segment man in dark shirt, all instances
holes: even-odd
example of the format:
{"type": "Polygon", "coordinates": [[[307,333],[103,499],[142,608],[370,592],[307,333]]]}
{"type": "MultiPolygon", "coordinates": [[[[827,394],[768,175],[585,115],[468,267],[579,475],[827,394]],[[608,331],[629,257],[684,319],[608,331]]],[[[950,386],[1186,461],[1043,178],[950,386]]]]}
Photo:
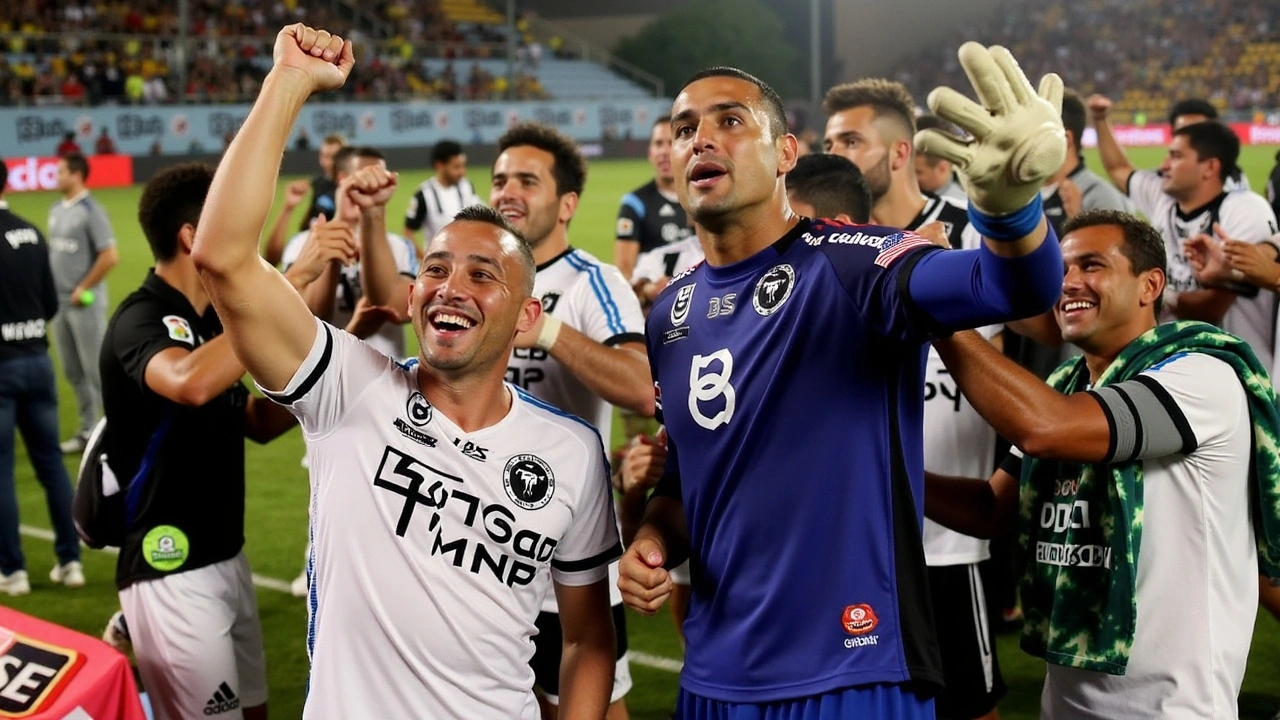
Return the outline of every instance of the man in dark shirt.
{"type": "Polygon", "coordinates": [[[149,183],[140,202],[139,218],[157,264],[140,288],[123,301],[110,322],[102,348],[101,367],[108,432],[105,444],[109,466],[124,488],[127,528],[117,565],[116,582],[138,665],[158,718],[197,717],[241,710],[245,718],[266,718],[266,686],[262,640],[249,567],[244,555],[244,437],[266,443],[293,425],[292,416],[273,404],[251,396],[240,381],[245,371],[235,357],[189,255],[195,230],[214,170],[209,165],[185,164],[166,169],[149,183]]]}
{"type": "Polygon", "coordinates": [[[323,139],[318,155],[318,161],[322,172],[310,180],[312,198],[307,213],[299,227],[299,231],[304,231],[309,228],[312,220],[322,214],[332,220],[336,206],[335,195],[337,184],[335,176],[335,154],[347,145],[342,135],[330,134],[323,139]]]}
{"type": "Polygon", "coordinates": [[[85,584],[79,557],[79,541],[71,518],[72,488],[59,446],[56,382],[48,347],[47,328],[59,308],[45,239],[35,226],[12,213],[2,196],[8,170],[0,163],[0,353],[0,593],[19,596],[31,591],[19,537],[19,522],[15,488],[15,432],[20,428],[27,451],[47,498],[55,533],[56,581],[73,588],[85,584]]]}
{"type": "Polygon", "coordinates": [[[624,276],[630,279],[639,255],[666,244],[674,243],[691,235],[693,231],[675,193],[676,180],[671,169],[671,137],[670,117],[664,115],[656,120],[651,130],[648,158],[655,171],[655,179],[622,197],[616,224],[615,263],[624,276]]]}

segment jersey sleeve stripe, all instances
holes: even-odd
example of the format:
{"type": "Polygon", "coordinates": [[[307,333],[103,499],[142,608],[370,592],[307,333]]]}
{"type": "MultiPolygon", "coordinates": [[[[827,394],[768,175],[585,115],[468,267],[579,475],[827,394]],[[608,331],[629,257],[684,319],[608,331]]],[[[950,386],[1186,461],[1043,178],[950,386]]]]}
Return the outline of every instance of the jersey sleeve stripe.
{"type": "Polygon", "coordinates": [[[607,324],[611,333],[618,334],[626,332],[620,313],[604,280],[599,266],[587,262],[575,252],[566,256],[566,260],[577,270],[587,273],[593,291],[605,312],[607,324]]]}
{"type": "Polygon", "coordinates": [[[602,436],[597,428],[579,416],[566,412],[533,396],[518,386],[510,385],[519,398],[536,407],[558,416],[572,420],[589,429],[593,434],[601,451],[603,463],[604,477],[607,483],[611,476],[611,470],[607,452],[603,445],[602,436]]]}
{"type": "Polygon", "coordinates": [[[573,573],[587,571],[607,564],[619,558],[622,553],[621,543],[616,543],[604,551],[594,556],[580,560],[568,561],[551,560],[551,566],[556,570],[566,573],[573,573]]]}
{"type": "Polygon", "coordinates": [[[622,198],[622,205],[630,208],[638,217],[638,219],[644,219],[646,213],[644,203],[633,193],[629,193],[622,198]]]}
{"type": "Polygon", "coordinates": [[[326,333],[324,351],[314,367],[304,381],[292,392],[287,394],[275,393],[264,391],[270,398],[282,405],[290,405],[305,396],[319,380],[327,368],[332,358],[333,348],[333,341],[332,332],[327,324],[319,323],[326,333]]]}
{"type": "Polygon", "coordinates": [[[615,335],[605,340],[602,344],[608,347],[614,347],[621,344],[632,342],[639,342],[644,343],[645,337],[643,333],[638,333],[628,332],[615,335]]]}

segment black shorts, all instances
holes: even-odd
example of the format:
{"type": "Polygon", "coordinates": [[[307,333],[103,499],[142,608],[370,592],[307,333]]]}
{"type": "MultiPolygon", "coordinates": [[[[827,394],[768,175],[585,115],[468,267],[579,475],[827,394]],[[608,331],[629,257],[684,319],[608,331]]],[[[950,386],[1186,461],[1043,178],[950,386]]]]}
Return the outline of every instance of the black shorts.
{"type": "MultiPolygon", "coordinates": [[[[563,638],[559,613],[540,612],[535,624],[539,632],[534,637],[535,653],[530,661],[530,665],[534,671],[536,684],[544,693],[555,696],[559,695],[560,668],[563,646],[563,638]]],[[[628,650],[625,614],[625,605],[621,603],[612,607],[613,624],[615,628],[616,658],[620,661],[628,650]]]]}
{"type": "Polygon", "coordinates": [[[938,720],[971,720],[989,713],[1007,691],[999,669],[993,634],[989,625],[983,586],[978,564],[928,567],[929,583],[944,672],[945,690],[935,701],[938,720]]]}

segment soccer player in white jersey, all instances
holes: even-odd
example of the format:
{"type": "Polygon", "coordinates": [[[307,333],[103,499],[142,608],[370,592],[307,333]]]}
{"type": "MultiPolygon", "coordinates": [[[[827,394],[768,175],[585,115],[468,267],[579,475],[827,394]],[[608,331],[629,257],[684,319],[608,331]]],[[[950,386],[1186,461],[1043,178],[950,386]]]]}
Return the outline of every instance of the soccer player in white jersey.
{"type": "Polygon", "coordinates": [[[1244,342],[1203,323],[1156,323],[1165,283],[1163,240],[1145,221],[1117,211],[1083,211],[1067,224],[1062,249],[1067,271],[1055,311],[1065,339],[1085,351],[1054,373],[1049,386],[1010,362],[971,332],[935,344],[965,397],[1017,448],[986,483],[926,475],[926,514],[950,527],[980,536],[1016,525],[1029,563],[1022,585],[1027,624],[1021,646],[1048,661],[1040,715],[1048,720],[1234,718],[1254,626],[1261,543],[1273,543],[1275,480],[1265,467],[1274,465],[1275,396],[1262,365],[1244,342]],[[1254,513],[1250,497],[1257,492],[1264,507],[1254,513]]]}
{"type": "MultiPolygon", "coordinates": [[[[350,166],[343,168],[336,195],[337,215],[331,222],[347,226],[358,237],[385,237],[392,263],[371,266],[367,256],[361,262],[349,265],[333,263],[319,279],[304,290],[303,295],[315,315],[337,327],[345,327],[350,320],[360,299],[367,296],[372,305],[400,307],[405,289],[417,273],[417,253],[412,241],[386,230],[386,205],[396,189],[394,184],[375,192],[362,192],[358,178],[363,173],[366,182],[371,173],[394,179],[395,175],[387,175],[385,159],[378,150],[366,147],[356,149],[349,161],[350,166]]],[[[386,324],[367,340],[372,346],[391,357],[404,358],[407,354],[404,328],[396,322],[386,324]]],[[[298,256],[311,231],[296,234],[285,246],[281,266],[286,272],[298,256]]]]}
{"type": "MultiPolygon", "coordinates": [[[[493,166],[490,205],[504,215],[528,240],[537,268],[534,295],[541,300],[543,312],[534,327],[516,338],[515,349],[508,364],[507,379],[535,397],[591,422],[610,447],[614,405],[644,416],[652,416],[654,398],[643,338],[643,318],[639,304],[619,270],[570,245],[567,230],[584,188],[587,167],[573,140],[546,125],[523,123],[510,128],[498,141],[499,154],[493,166]]],[[[561,691],[558,674],[561,645],[558,630],[563,620],[555,597],[546,596],[539,617],[533,666],[543,700],[543,720],[554,720],[561,691]]],[[[625,695],[632,686],[626,652],[625,613],[616,582],[610,590],[619,653],[609,719],[626,718],[625,695]]],[[[610,572],[616,581],[616,564],[610,572]]]]}
{"type": "Polygon", "coordinates": [[[605,715],[614,669],[614,634],[608,606],[607,564],[620,553],[603,448],[595,430],[502,381],[514,339],[534,326],[542,310],[533,293],[533,262],[527,246],[500,216],[477,206],[429,242],[422,270],[406,295],[420,350],[418,361],[402,365],[311,315],[301,299],[255,251],[279,170],[261,160],[279,157],[305,100],[314,92],[339,88],[355,66],[350,41],[297,23],[277,35],[272,68],[256,103],[218,168],[193,256],[238,356],[261,388],[292,409],[301,421],[311,457],[313,559],[308,646],[313,664],[303,718],[536,718],[531,637],[541,599],[554,590],[564,610],[561,696],[568,718],[599,718],[605,715]],[[483,458],[465,450],[477,445],[488,449],[483,458]]]}
{"type": "Polygon", "coordinates": [[[931,222],[941,222],[952,247],[977,247],[981,240],[977,231],[970,226],[965,204],[947,197],[926,195],[921,192],[916,173],[912,140],[916,132],[914,102],[904,86],[894,81],[870,78],[833,87],[826,94],[823,105],[828,117],[823,143],[825,151],[846,157],[861,169],[873,198],[872,219],[876,224],[914,231],[931,222]]]}
{"type": "Polygon", "coordinates": [[[1167,156],[1158,171],[1135,170],[1114,136],[1108,116],[1111,109],[1111,100],[1096,94],[1086,101],[1096,126],[1099,155],[1113,183],[1128,195],[1164,238],[1168,260],[1168,281],[1162,319],[1195,319],[1215,324],[1247,341],[1268,368],[1272,365],[1276,315],[1276,292],[1237,282],[1221,287],[1204,287],[1198,282],[1182,244],[1200,234],[1213,234],[1213,224],[1220,224],[1228,237],[1253,243],[1263,242],[1276,232],[1276,216],[1264,197],[1250,191],[1227,191],[1223,184],[1238,170],[1239,139],[1229,127],[1215,121],[1189,123],[1175,130],[1167,156]]]}

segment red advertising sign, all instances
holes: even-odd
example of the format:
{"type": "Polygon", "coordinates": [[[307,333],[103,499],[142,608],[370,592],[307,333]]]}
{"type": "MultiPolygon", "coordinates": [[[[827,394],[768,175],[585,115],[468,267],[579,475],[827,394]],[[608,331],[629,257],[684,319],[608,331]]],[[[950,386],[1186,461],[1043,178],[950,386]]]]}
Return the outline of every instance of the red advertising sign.
{"type": "MultiPolygon", "coordinates": [[[[9,172],[5,192],[47,191],[56,189],[56,172],[58,157],[27,157],[23,158],[6,158],[4,162],[9,172]]],[[[87,185],[90,189],[128,186],[134,184],[132,156],[127,155],[96,155],[87,157],[89,168],[87,185]]]]}
{"type": "MultiPolygon", "coordinates": [[[[1113,126],[1113,133],[1121,147],[1153,146],[1167,146],[1172,140],[1171,126],[1160,124],[1158,125],[1135,126],[1121,125],[1113,126]]],[[[1280,145],[1280,126],[1248,123],[1228,123],[1239,138],[1242,145],[1280,145]]],[[[1082,144],[1086,147],[1096,147],[1096,134],[1094,128],[1087,128],[1082,137],[1082,144]]]]}

